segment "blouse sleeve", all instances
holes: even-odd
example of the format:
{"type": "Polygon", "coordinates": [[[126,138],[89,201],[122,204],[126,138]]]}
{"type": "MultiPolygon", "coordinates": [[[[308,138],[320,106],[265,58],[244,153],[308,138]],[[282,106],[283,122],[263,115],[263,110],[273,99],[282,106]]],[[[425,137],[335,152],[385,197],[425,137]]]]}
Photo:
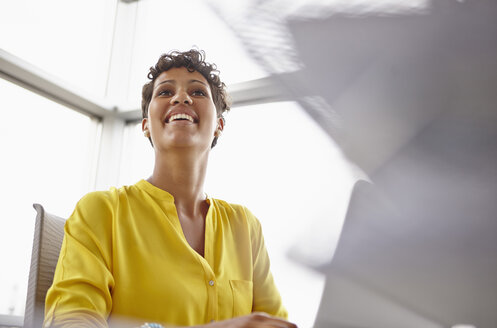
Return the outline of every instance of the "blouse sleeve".
{"type": "Polygon", "coordinates": [[[282,299],[274,281],[273,276],[270,270],[270,260],[265,245],[261,224],[257,219],[250,211],[246,210],[248,216],[251,222],[252,259],[253,261],[253,312],[264,312],[284,319],[288,319],[288,313],[282,303],[282,299]]]}
{"type": "Polygon", "coordinates": [[[112,272],[112,220],[113,214],[109,195],[103,192],[95,192],[87,195],[80,200],[71,216],[66,222],[64,229],[65,233],[52,285],[47,294],[45,308],[45,327],[107,327],[107,318],[112,307],[112,299],[111,295],[114,284],[112,272]]]}

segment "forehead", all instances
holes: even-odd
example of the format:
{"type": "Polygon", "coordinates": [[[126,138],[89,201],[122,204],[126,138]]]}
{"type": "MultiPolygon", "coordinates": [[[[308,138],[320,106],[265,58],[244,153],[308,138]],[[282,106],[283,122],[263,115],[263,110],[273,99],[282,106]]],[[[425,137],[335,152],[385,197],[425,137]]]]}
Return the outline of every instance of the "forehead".
{"type": "Polygon", "coordinates": [[[202,74],[196,71],[191,72],[184,67],[180,67],[176,68],[172,68],[167,71],[162,72],[155,80],[154,85],[155,86],[164,81],[169,80],[175,81],[178,83],[182,83],[188,82],[192,80],[197,80],[202,82],[208,85],[208,82],[202,74]]]}

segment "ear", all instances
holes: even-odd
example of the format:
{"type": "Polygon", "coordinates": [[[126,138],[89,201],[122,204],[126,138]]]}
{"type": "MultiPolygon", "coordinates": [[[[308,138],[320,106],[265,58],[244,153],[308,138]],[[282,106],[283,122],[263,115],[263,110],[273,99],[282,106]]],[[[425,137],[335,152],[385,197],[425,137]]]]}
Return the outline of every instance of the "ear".
{"type": "Polygon", "coordinates": [[[224,125],[225,121],[223,117],[221,116],[222,117],[218,117],[217,122],[217,124],[216,133],[220,134],[223,130],[224,129],[224,125]]]}
{"type": "Polygon", "coordinates": [[[150,137],[150,133],[148,125],[148,118],[143,118],[142,121],[142,130],[144,134],[145,137],[150,137]]]}

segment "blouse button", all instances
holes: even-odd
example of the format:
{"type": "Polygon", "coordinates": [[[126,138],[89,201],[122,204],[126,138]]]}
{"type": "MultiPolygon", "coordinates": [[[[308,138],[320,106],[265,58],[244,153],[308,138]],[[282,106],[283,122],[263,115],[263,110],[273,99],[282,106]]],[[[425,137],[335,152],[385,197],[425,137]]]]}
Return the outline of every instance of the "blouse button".
{"type": "Polygon", "coordinates": [[[214,285],[214,281],[212,280],[210,280],[209,283],[210,286],[213,286],[214,285]]]}

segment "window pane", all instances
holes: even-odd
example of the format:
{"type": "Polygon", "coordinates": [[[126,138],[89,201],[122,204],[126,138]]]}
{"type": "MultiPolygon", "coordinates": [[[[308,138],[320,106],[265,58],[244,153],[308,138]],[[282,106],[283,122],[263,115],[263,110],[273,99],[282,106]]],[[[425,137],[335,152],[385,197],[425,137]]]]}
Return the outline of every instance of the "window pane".
{"type": "Polygon", "coordinates": [[[153,149],[148,139],[144,137],[141,127],[141,123],[133,123],[127,125],[124,132],[123,149],[120,172],[119,185],[128,185],[133,184],[140,180],[148,178],[152,173],[154,162],[154,154],[153,149]]]}
{"type": "Polygon", "coordinates": [[[67,218],[71,213],[76,203],[92,186],[92,165],[94,161],[95,143],[97,124],[90,118],[46,99],[8,82],[0,79],[0,113],[3,123],[0,132],[0,149],[2,156],[0,175],[2,190],[2,201],[0,205],[0,253],[3,265],[0,271],[0,314],[23,315],[31,254],[31,249],[35,219],[35,212],[31,204],[40,202],[48,212],[67,218]]]}
{"type": "Polygon", "coordinates": [[[2,49],[16,56],[69,83],[69,85],[96,96],[104,96],[110,53],[115,12],[115,6],[116,0],[87,0],[83,1],[67,0],[2,0],[0,4],[0,44],[2,49]]]}
{"type": "Polygon", "coordinates": [[[266,74],[250,57],[239,40],[227,24],[222,21],[218,17],[203,0],[166,1],[158,0],[151,0],[138,2],[135,43],[130,82],[130,97],[128,101],[133,104],[139,104],[141,100],[141,88],[148,80],[146,76],[150,66],[155,64],[160,55],[171,50],[190,50],[194,45],[206,51],[207,61],[216,63],[221,70],[221,78],[226,84],[230,84],[264,77],[266,74]]]}
{"type": "MultiPolygon", "coordinates": [[[[287,254],[298,248],[307,248],[318,247],[321,253],[332,254],[341,229],[352,186],[356,179],[353,170],[334,143],[308,115],[296,103],[282,102],[269,104],[234,108],[226,117],[226,126],[217,146],[211,152],[205,190],[210,196],[245,205],[258,217],[262,224],[275,278],[290,314],[290,318],[301,327],[311,327],[318,307],[324,283],[324,277],[288,259],[287,254]],[[313,240],[312,247],[306,244],[313,240]]],[[[130,127],[128,137],[124,147],[123,170],[122,184],[129,184],[151,175],[153,166],[153,153],[147,139],[143,137],[139,123],[130,127]]]]}

